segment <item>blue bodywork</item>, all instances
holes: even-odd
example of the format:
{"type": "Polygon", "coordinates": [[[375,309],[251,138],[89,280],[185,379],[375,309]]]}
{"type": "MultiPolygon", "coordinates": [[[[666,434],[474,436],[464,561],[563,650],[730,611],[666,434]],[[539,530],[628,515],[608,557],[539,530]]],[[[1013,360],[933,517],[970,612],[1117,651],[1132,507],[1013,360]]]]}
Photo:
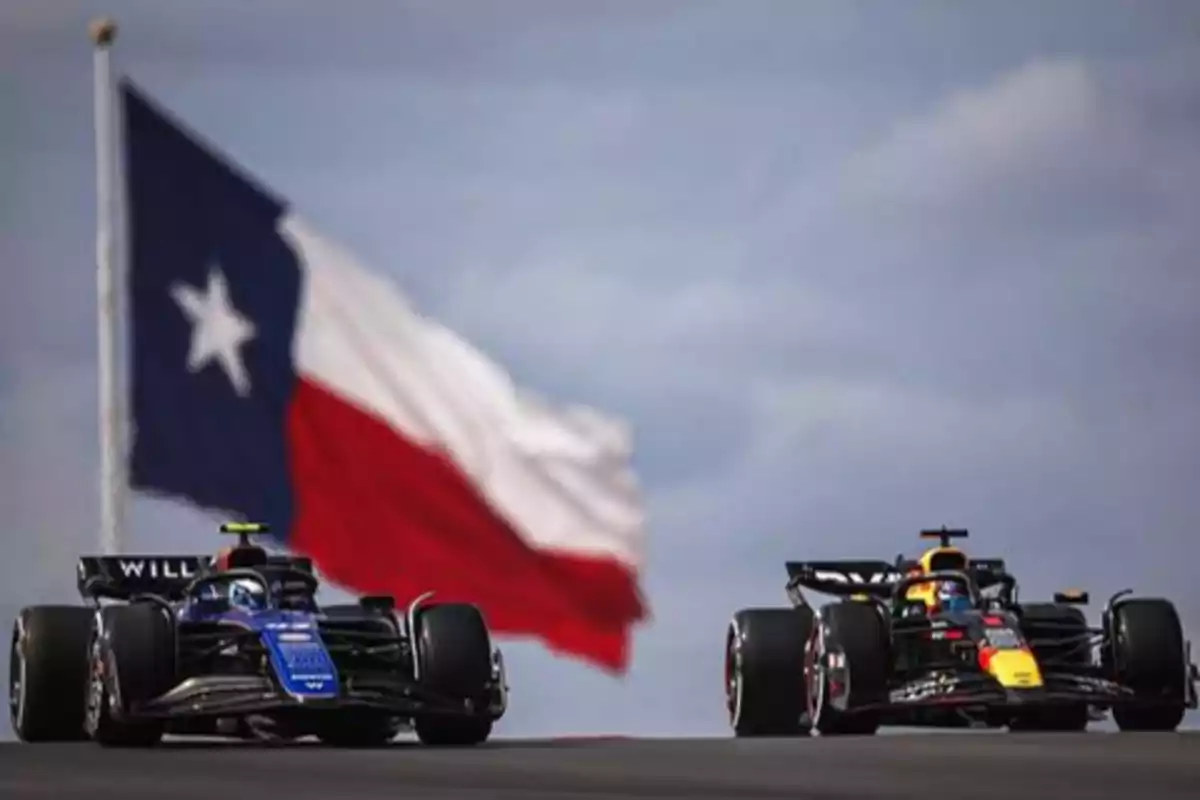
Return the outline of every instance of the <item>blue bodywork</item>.
{"type": "Polygon", "coordinates": [[[319,629],[320,615],[312,612],[274,609],[251,611],[236,609],[209,611],[200,603],[188,603],[179,611],[179,622],[208,622],[235,625],[257,632],[269,656],[269,662],[282,689],[295,699],[319,699],[336,697],[339,692],[339,676],[332,657],[322,639],[319,629]]]}
{"type": "Polygon", "coordinates": [[[215,567],[211,558],[175,556],[90,556],[80,559],[78,584],[84,598],[157,603],[170,612],[175,625],[176,685],[126,711],[134,716],[167,720],[174,731],[203,734],[229,720],[239,725],[267,718],[300,735],[351,713],[357,721],[390,719],[400,724],[430,717],[498,718],[505,712],[507,692],[499,650],[493,650],[492,679],[483,698],[444,696],[418,677],[417,645],[410,633],[414,608],[405,615],[367,602],[325,610],[316,603],[317,580],[304,559],[278,556],[250,567],[215,567]]]}

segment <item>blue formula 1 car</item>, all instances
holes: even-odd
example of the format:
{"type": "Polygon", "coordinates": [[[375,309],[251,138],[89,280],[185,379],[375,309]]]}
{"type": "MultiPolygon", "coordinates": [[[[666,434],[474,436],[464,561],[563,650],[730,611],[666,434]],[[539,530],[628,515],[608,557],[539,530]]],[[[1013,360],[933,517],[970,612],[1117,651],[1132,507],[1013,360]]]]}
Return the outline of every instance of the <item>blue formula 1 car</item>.
{"type": "Polygon", "coordinates": [[[310,735],[337,747],[383,744],[409,726],[426,745],[473,745],[485,741],[508,704],[502,657],[478,608],[466,603],[434,603],[426,593],[399,613],[391,597],[364,597],[355,605],[317,606],[318,581],[307,558],[273,555],[249,542],[249,535],[266,531],[263,525],[230,523],[221,531],[239,535],[239,543],[216,558],[192,556],[90,556],[79,559],[78,586],[87,606],[31,606],[20,611],[13,630],[10,663],[10,707],[13,729],[24,742],[91,740],[110,746],[151,746],[165,735],[228,735],[261,740],[287,740],[310,735]]]}

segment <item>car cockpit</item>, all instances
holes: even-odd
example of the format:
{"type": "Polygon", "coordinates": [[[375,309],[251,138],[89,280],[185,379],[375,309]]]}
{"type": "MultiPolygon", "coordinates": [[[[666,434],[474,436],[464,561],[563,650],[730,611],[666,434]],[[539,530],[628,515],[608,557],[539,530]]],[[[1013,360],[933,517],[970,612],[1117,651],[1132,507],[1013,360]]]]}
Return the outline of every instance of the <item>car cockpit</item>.
{"type": "Polygon", "coordinates": [[[994,558],[982,559],[969,558],[964,551],[952,544],[953,540],[968,538],[967,529],[951,529],[943,528],[920,531],[921,538],[938,540],[938,544],[927,550],[916,560],[897,555],[895,569],[903,576],[906,589],[904,597],[897,599],[897,614],[901,611],[900,607],[924,607],[925,613],[964,607],[963,599],[952,599],[956,585],[935,579],[935,573],[956,573],[968,575],[973,585],[972,594],[979,608],[999,611],[1016,603],[1016,581],[1007,571],[1003,560],[994,558]]]}
{"type": "Polygon", "coordinates": [[[217,613],[232,610],[251,612],[272,609],[317,612],[316,594],[319,580],[309,572],[298,568],[290,558],[273,558],[265,549],[249,542],[249,534],[265,532],[265,525],[231,523],[222,526],[222,532],[235,533],[240,537],[237,544],[219,551],[208,569],[193,582],[189,591],[189,602],[197,606],[197,611],[217,613]]]}

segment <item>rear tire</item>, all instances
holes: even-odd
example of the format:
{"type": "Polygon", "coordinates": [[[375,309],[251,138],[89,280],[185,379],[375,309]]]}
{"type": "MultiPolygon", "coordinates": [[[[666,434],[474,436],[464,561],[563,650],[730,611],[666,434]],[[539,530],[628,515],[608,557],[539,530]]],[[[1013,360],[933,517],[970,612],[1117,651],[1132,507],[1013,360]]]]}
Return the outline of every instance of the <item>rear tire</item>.
{"type": "Polygon", "coordinates": [[[859,601],[844,601],[824,606],[805,653],[809,714],[814,728],[822,735],[874,735],[880,726],[881,715],[879,710],[859,710],[866,706],[887,704],[891,662],[890,637],[887,622],[876,606],[859,601]]]}
{"type": "MultiPolygon", "coordinates": [[[[1080,609],[1074,606],[1052,603],[1030,603],[1020,607],[1021,633],[1028,640],[1045,642],[1032,649],[1040,667],[1057,663],[1072,671],[1086,669],[1093,663],[1091,646],[1079,646],[1081,636],[1086,635],[1088,628],[1086,617],[1080,609]]],[[[1080,732],[1086,730],[1089,722],[1089,709],[1086,703],[1043,709],[1018,715],[1009,722],[1009,730],[1013,732],[1080,732]]]]}
{"type": "Polygon", "coordinates": [[[1185,714],[1187,670],[1184,637],[1178,614],[1172,603],[1164,599],[1131,599],[1118,604],[1112,612],[1110,620],[1111,649],[1107,660],[1118,683],[1133,689],[1145,705],[1114,705],[1112,712],[1114,721],[1121,731],[1174,731],[1181,723],[1185,714]]]}
{"type": "Polygon", "coordinates": [[[464,709],[474,716],[439,716],[419,717],[414,720],[414,728],[420,741],[430,746],[470,746],[485,742],[492,732],[493,720],[488,715],[490,685],[492,677],[492,647],[487,627],[481,612],[472,604],[452,603],[425,607],[417,615],[413,636],[417,643],[421,683],[439,694],[462,701],[464,709]]]}
{"type": "Polygon", "coordinates": [[[102,610],[103,633],[97,625],[92,632],[88,707],[85,726],[92,739],[105,747],[150,747],[162,740],[164,721],[139,719],[135,717],[137,706],[170,690],[175,684],[175,629],[166,609],[154,603],[146,602],[122,606],[111,606],[102,610]]]}
{"type": "Polygon", "coordinates": [[[727,632],[725,651],[725,694],[730,723],[736,737],[791,736],[807,733],[802,721],[806,706],[803,666],[804,646],[812,630],[814,615],[810,608],[800,607],[788,609],[763,608],[742,610],[735,614],[727,632]]]}
{"type": "Polygon", "coordinates": [[[88,664],[88,643],[94,614],[93,610],[78,606],[35,606],[22,609],[14,623],[10,648],[9,675],[10,718],[13,731],[21,741],[31,743],[79,741],[87,738],[84,729],[88,664]]]}

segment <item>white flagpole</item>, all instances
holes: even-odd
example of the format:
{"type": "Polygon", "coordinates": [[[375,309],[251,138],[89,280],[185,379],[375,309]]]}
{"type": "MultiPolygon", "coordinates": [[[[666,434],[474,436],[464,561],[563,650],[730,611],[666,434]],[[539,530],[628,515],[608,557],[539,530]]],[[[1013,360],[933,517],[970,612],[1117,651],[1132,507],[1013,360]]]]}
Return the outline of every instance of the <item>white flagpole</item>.
{"type": "Polygon", "coordinates": [[[114,87],[110,56],[111,47],[116,37],[117,27],[112,19],[93,20],[88,30],[94,47],[94,85],[97,198],[97,284],[100,462],[100,544],[103,554],[119,553],[125,524],[125,497],[126,489],[123,432],[122,398],[117,369],[119,333],[119,280],[116,257],[117,237],[117,136],[114,87]]]}

